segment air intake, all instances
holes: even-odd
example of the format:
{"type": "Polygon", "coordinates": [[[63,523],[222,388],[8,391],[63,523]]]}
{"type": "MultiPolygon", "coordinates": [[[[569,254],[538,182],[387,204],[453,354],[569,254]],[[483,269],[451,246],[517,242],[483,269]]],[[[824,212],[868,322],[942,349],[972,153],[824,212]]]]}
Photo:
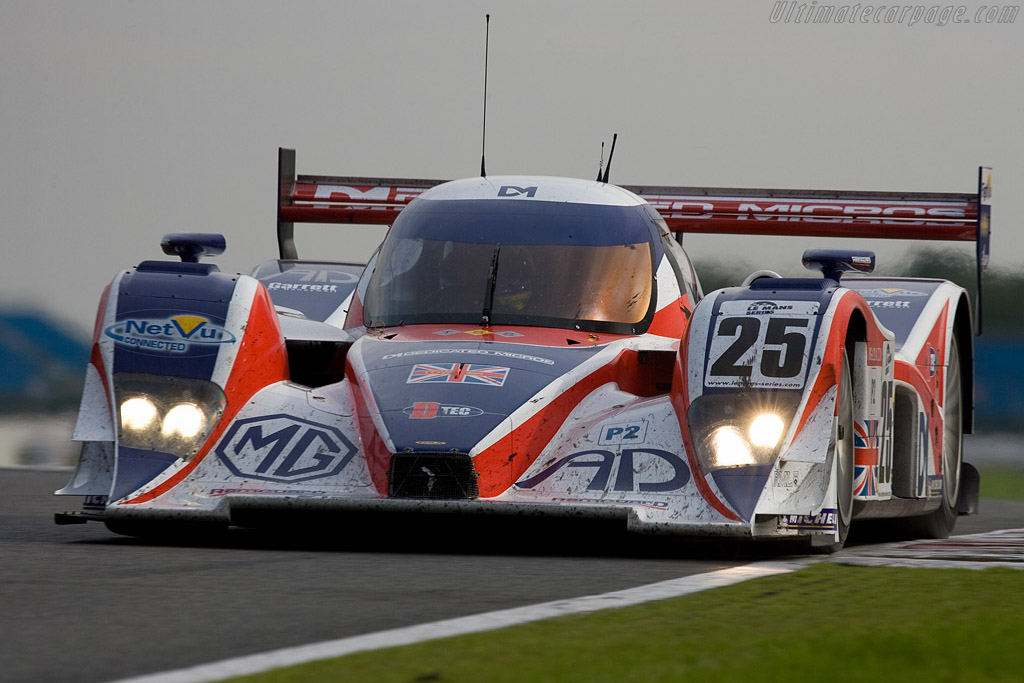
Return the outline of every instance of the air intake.
{"type": "Polygon", "coordinates": [[[454,452],[404,452],[392,455],[389,474],[389,497],[396,498],[442,499],[472,499],[478,496],[477,476],[469,454],[454,452]]]}

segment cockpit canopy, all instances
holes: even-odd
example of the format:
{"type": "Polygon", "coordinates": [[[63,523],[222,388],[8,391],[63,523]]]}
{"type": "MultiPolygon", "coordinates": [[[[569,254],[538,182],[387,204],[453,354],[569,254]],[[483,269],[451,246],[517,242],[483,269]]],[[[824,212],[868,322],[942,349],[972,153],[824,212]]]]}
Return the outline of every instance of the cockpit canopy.
{"type": "Polygon", "coordinates": [[[654,273],[661,251],[656,224],[657,214],[643,202],[630,205],[608,205],[513,199],[477,199],[435,200],[419,199],[402,212],[383,243],[364,295],[364,324],[369,327],[424,323],[529,325],[630,334],[645,332],[654,312],[656,296],[654,273]]]}

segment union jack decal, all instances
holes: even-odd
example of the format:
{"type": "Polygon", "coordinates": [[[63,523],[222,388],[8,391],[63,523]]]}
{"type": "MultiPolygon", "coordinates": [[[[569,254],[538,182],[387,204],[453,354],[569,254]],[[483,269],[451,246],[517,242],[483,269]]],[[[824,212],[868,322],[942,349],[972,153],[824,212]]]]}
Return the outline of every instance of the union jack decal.
{"type": "Polygon", "coordinates": [[[855,425],[854,443],[855,447],[855,466],[854,495],[858,497],[867,498],[875,497],[878,493],[877,478],[877,467],[879,463],[881,440],[879,420],[867,420],[862,423],[858,421],[855,425]]]}
{"type": "Polygon", "coordinates": [[[877,483],[875,479],[875,472],[876,468],[872,466],[855,466],[854,493],[855,497],[873,497],[877,495],[877,483]]]}
{"type": "Polygon", "coordinates": [[[418,364],[414,366],[407,380],[407,384],[422,383],[458,383],[491,386],[503,386],[508,375],[510,368],[486,365],[459,363],[438,363],[436,364],[418,364]]]}
{"type": "Polygon", "coordinates": [[[857,421],[855,425],[854,444],[858,464],[869,465],[878,465],[879,451],[881,444],[881,433],[879,427],[879,420],[867,420],[862,423],[857,421]]]}

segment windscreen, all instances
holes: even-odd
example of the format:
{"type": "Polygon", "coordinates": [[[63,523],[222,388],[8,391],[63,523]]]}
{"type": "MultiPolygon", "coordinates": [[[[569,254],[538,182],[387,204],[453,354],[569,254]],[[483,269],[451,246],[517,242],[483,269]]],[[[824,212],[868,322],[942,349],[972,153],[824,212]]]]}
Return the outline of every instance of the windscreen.
{"type": "Polygon", "coordinates": [[[645,329],[653,310],[655,255],[649,235],[654,234],[643,224],[646,214],[621,211],[640,207],[597,207],[539,212],[534,205],[523,211],[425,211],[404,227],[397,222],[382,247],[365,294],[364,323],[371,327],[421,323],[516,324],[635,334],[645,329]],[[641,216],[616,230],[608,218],[641,216]],[[588,226],[587,216],[597,219],[588,226]]]}

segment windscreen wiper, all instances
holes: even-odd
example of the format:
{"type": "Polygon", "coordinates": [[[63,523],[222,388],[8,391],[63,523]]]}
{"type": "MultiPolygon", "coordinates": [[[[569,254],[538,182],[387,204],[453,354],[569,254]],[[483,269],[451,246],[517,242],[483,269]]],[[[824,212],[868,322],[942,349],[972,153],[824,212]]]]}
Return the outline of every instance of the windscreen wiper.
{"type": "Polygon", "coordinates": [[[481,319],[481,327],[487,327],[490,325],[491,315],[499,258],[501,244],[497,244],[494,249],[489,267],[484,300],[484,306],[481,319]]]}

